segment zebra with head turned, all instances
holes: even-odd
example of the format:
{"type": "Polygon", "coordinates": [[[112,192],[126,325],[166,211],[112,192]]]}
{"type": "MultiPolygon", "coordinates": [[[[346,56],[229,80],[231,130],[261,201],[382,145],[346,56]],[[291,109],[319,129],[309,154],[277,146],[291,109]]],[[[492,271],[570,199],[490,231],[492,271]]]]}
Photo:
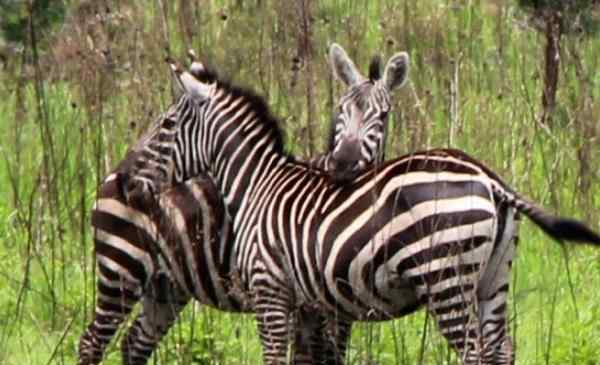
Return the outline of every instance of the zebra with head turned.
{"type": "MultiPolygon", "coordinates": [[[[132,149],[121,163],[104,181],[98,191],[97,199],[92,215],[98,272],[97,306],[95,316],[80,340],[80,364],[95,364],[101,361],[105,347],[139,300],[143,298],[143,307],[122,341],[123,364],[145,364],[162,336],[166,333],[190,298],[219,309],[236,312],[247,312],[251,310],[243,292],[236,284],[231,275],[235,270],[235,253],[226,213],[218,193],[210,178],[204,175],[190,178],[202,170],[174,168],[160,155],[171,157],[167,150],[176,148],[175,134],[183,120],[193,120],[199,117],[200,105],[205,102],[203,95],[207,89],[195,88],[181,96],[159,119],[132,149]],[[156,198],[144,199],[140,193],[126,190],[139,188],[154,178],[160,183],[146,191],[157,191],[169,185],[174,185],[156,198]],[[127,177],[136,170],[140,185],[131,184],[127,177]]],[[[338,134],[348,129],[354,130],[353,141],[358,144],[369,135],[368,149],[349,157],[343,153],[347,144],[334,156],[330,153],[311,160],[307,165],[329,172],[336,181],[345,179],[378,160],[377,155],[382,154],[386,115],[390,107],[389,96],[381,96],[382,91],[364,86],[365,81],[342,48],[333,44],[329,52],[331,64],[336,75],[350,87],[342,97],[334,122],[339,125],[332,132],[338,134]],[[359,101],[369,112],[363,114],[362,120],[355,115],[344,115],[350,108],[344,104],[359,101]],[[373,110],[385,110],[375,114],[373,110]]],[[[181,80],[189,83],[193,74],[202,78],[204,68],[191,53],[190,74],[183,74],[181,80]]],[[[398,63],[404,80],[408,71],[408,57],[403,52],[398,63]]],[[[177,156],[174,166],[185,164],[189,151],[177,156]]],[[[311,340],[320,345],[325,341],[323,337],[314,336],[311,340]]],[[[317,353],[313,359],[315,363],[322,363],[317,353]]],[[[374,63],[369,74],[376,74],[374,63]]],[[[344,137],[333,138],[340,143],[344,137]]],[[[335,144],[331,144],[330,151],[334,151],[335,144]]]]}
{"type": "Polygon", "coordinates": [[[328,154],[320,158],[321,167],[326,170],[335,171],[335,178],[343,180],[350,180],[368,167],[382,162],[385,158],[385,146],[388,114],[391,109],[390,92],[402,86],[407,79],[409,63],[409,57],[404,51],[395,55],[394,72],[399,73],[395,85],[386,85],[381,81],[380,58],[376,55],[370,64],[368,78],[364,77],[357,69],[342,47],[334,43],[329,50],[329,58],[335,77],[348,86],[348,90],[340,99],[335,117],[330,126],[328,145],[328,154]]]}
{"type": "MultiPolygon", "coordinates": [[[[189,92],[207,95],[196,118],[181,121],[176,138],[178,151],[166,156],[191,155],[181,167],[187,171],[198,169],[211,175],[232,219],[234,264],[240,271],[241,280],[252,295],[266,364],[282,364],[287,362],[288,333],[295,333],[295,325],[304,326],[303,317],[291,322],[293,309],[313,305],[334,324],[334,334],[338,346],[333,363],[343,363],[345,345],[353,321],[392,319],[425,307],[436,320],[441,333],[458,353],[464,364],[514,364],[514,355],[506,319],[506,305],[510,267],[515,252],[516,216],[519,211],[555,239],[600,245],[600,236],[578,221],[551,215],[523,199],[486,166],[461,151],[444,149],[416,153],[387,162],[375,169],[367,170],[346,184],[336,184],[327,176],[298,161],[284,151],[282,136],[264,101],[252,93],[211,77],[212,83],[203,83],[182,72],[182,82],[189,92]]],[[[397,83],[396,57],[392,57],[380,82],[389,89],[397,83]]],[[[309,357],[296,357],[295,364],[312,363],[309,357]]]]}

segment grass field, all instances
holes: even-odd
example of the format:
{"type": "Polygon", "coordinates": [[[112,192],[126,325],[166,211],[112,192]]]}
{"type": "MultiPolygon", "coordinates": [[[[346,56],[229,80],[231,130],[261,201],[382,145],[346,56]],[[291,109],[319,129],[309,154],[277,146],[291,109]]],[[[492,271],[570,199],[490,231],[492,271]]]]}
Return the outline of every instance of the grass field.
{"type": "MultiPolygon", "coordinates": [[[[311,4],[311,34],[303,35],[298,2],[224,0],[198,3],[107,0],[101,3],[71,1],[68,21],[40,42],[37,68],[29,45],[25,46],[26,57],[15,54],[0,73],[0,364],[76,364],[77,343],[94,307],[94,265],[89,216],[98,184],[147,125],[171,100],[169,75],[163,60],[167,52],[182,60],[187,48],[193,47],[220,72],[264,95],[283,124],[289,149],[303,157],[323,149],[333,102],[343,89],[332,79],[324,56],[329,42],[342,44],[364,72],[372,55],[379,52],[386,61],[394,52],[405,50],[411,55],[410,83],[395,94],[386,157],[391,158],[408,152],[433,147],[451,146],[462,149],[486,163],[521,193],[550,210],[582,219],[600,231],[600,38],[573,35],[562,38],[560,75],[556,106],[550,126],[540,125],[545,37],[527,25],[527,16],[510,1],[325,0],[311,4]]],[[[600,364],[600,251],[585,247],[563,247],[553,242],[532,224],[522,220],[518,257],[514,266],[510,313],[518,364],[600,364]]],[[[228,314],[191,304],[152,360],[157,364],[260,364],[260,348],[252,316],[228,314]]],[[[452,364],[458,362],[423,311],[415,315],[384,323],[360,323],[354,328],[348,364],[452,364]]],[[[119,364],[118,341],[111,346],[105,364],[119,364]]]]}

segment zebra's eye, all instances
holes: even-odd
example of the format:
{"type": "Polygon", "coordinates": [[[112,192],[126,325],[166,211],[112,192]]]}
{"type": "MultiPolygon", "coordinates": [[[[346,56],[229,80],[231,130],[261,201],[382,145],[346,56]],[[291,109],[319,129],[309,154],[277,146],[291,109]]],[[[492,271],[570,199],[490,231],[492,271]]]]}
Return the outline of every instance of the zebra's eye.
{"type": "Polygon", "coordinates": [[[381,120],[385,120],[388,116],[388,112],[381,112],[380,117],[381,120]]]}

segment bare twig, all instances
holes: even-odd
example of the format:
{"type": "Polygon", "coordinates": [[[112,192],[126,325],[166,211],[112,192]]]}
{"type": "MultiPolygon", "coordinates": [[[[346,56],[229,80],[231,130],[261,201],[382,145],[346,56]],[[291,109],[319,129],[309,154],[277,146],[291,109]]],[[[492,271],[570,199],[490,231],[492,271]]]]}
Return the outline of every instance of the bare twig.
{"type": "Polygon", "coordinates": [[[72,325],[77,317],[73,315],[70,320],[65,327],[61,336],[57,344],[56,344],[50,357],[46,363],[46,365],[48,365],[52,364],[58,352],[60,347],[63,343],[72,326],[72,325]]]}
{"type": "Polygon", "coordinates": [[[449,60],[452,68],[452,78],[450,84],[450,103],[449,107],[450,115],[450,122],[448,138],[448,147],[452,147],[454,144],[454,136],[457,128],[459,128],[458,124],[459,122],[459,109],[458,105],[459,95],[459,74],[460,64],[462,59],[462,55],[460,53],[456,58],[449,60]]]}
{"type": "Polygon", "coordinates": [[[166,9],[162,0],[156,0],[160,11],[161,19],[161,23],[163,36],[164,46],[167,56],[171,57],[170,42],[170,36],[167,18],[167,13],[166,9]]]}
{"type": "Polygon", "coordinates": [[[314,84],[312,59],[313,57],[311,31],[311,0],[296,0],[299,23],[298,53],[303,59],[305,70],[305,85],[307,112],[306,129],[306,145],[308,156],[313,155],[315,150],[314,141],[314,122],[315,108],[313,82],[314,84]]]}
{"type": "Polygon", "coordinates": [[[559,75],[560,57],[561,21],[561,16],[559,12],[552,11],[545,15],[546,28],[545,33],[546,36],[544,86],[542,96],[542,113],[540,118],[540,122],[545,125],[551,125],[551,117],[555,107],[556,101],[556,95],[559,75]]]}

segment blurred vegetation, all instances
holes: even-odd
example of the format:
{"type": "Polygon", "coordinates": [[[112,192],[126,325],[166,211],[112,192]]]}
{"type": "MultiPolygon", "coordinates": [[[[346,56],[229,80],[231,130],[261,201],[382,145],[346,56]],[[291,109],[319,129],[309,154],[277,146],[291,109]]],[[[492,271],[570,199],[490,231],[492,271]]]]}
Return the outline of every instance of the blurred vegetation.
{"type": "Polygon", "coordinates": [[[560,22],[563,33],[575,33],[579,34],[592,35],[596,34],[600,25],[600,19],[598,18],[597,9],[600,3],[598,0],[518,0],[518,5],[528,11],[533,18],[546,18],[555,15],[560,16],[560,22]]]}
{"type": "Polygon", "coordinates": [[[600,18],[598,11],[600,4],[599,0],[518,0],[519,5],[530,13],[529,23],[536,29],[544,34],[546,39],[545,51],[544,84],[542,96],[542,112],[539,120],[543,124],[553,126],[552,117],[555,111],[557,87],[560,73],[561,45],[565,36],[592,36],[596,34],[600,25],[600,18]]]}
{"type": "MultiPolygon", "coordinates": [[[[141,0],[34,1],[35,6],[57,6],[52,14],[22,7],[30,2],[0,0],[1,24],[34,24],[34,40],[29,32],[22,33],[19,47],[5,32],[0,43],[0,337],[0,364],[74,364],[78,339],[92,313],[94,302],[94,270],[89,215],[98,184],[152,119],[172,101],[170,77],[163,60],[166,54],[183,60],[186,49],[193,48],[224,75],[263,94],[281,120],[290,150],[304,157],[324,148],[327,126],[342,86],[332,79],[324,53],[329,42],[341,43],[364,72],[373,54],[382,54],[384,61],[401,49],[411,54],[410,83],[395,94],[386,156],[391,157],[429,147],[454,146],[480,159],[529,198],[551,210],[580,218],[600,230],[600,53],[600,40],[595,36],[569,35],[557,50],[560,60],[551,124],[543,124],[544,106],[538,101],[544,90],[547,37],[538,29],[523,1],[477,0],[418,1],[404,0],[290,0],[145,1],[141,0]]],[[[519,364],[597,364],[600,357],[600,292],[600,252],[587,248],[564,251],[531,225],[523,222],[512,289],[511,320],[519,364]]],[[[155,364],[253,364],[259,362],[260,351],[252,317],[222,313],[192,304],[155,357],[155,364]]],[[[457,361],[424,313],[391,322],[357,324],[349,354],[349,363],[414,364],[453,364],[457,361]]],[[[118,338],[108,352],[107,364],[119,364],[118,338]]],[[[594,1],[585,15],[598,20],[600,9],[594,1]]]]}
{"type": "Polygon", "coordinates": [[[45,32],[54,26],[63,22],[66,10],[65,4],[62,1],[50,0],[18,1],[12,0],[0,0],[0,13],[2,13],[2,18],[0,21],[0,29],[5,40],[11,42],[22,44],[26,42],[30,28],[29,20],[33,19],[35,23],[34,28],[41,32],[45,32]],[[35,16],[30,17],[31,13],[35,16]]]}

